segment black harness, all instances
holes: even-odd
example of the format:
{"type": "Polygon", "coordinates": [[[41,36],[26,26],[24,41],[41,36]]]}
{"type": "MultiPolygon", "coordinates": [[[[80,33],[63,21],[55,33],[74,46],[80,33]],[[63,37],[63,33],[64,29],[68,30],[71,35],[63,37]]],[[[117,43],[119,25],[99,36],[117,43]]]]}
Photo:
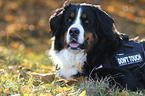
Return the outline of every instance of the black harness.
{"type": "Polygon", "coordinates": [[[143,46],[143,44],[141,43],[135,43],[137,42],[123,40],[123,45],[120,49],[115,52],[115,54],[111,57],[112,61],[111,59],[112,66],[116,67],[121,66],[119,67],[124,67],[137,65],[140,66],[143,64],[144,64],[145,60],[145,52],[143,46]],[[117,63],[118,65],[115,64],[117,63]]]}
{"type": "MultiPolygon", "coordinates": [[[[143,43],[137,43],[133,41],[130,41],[127,35],[122,36],[124,37],[123,40],[123,45],[120,49],[116,51],[114,55],[111,56],[107,62],[109,61],[112,68],[118,67],[125,68],[129,70],[137,77],[139,81],[145,82],[145,49],[144,51],[145,45],[144,47],[143,43]]],[[[107,65],[106,63],[104,66],[104,68],[106,64],[107,65]]]]}
{"type": "Polygon", "coordinates": [[[101,77],[101,76],[112,75],[116,74],[117,75],[119,76],[120,74],[123,75],[123,74],[127,76],[124,76],[126,77],[119,79],[122,80],[120,84],[123,84],[124,88],[125,87],[124,83],[127,82],[125,83],[129,84],[130,88],[133,88],[133,91],[135,87],[144,88],[145,88],[145,42],[139,43],[134,42],[133,40],[129,40],[129,37],[127,35],[123,35],[122,42],[121,40],[122,44],[121,47],[111,56],[106,59],[105,63],[103,63],[101,67],[96,67],[91,71],[90,76],[90,77],[95,78],[95,77],[94,73],[98,72],[98,74],[97,75],[101,77]],[[135,84],[130,84],[133,82],[131,81],[135,82],[136,82],[134,87],[133,85],[135,84]],[[125,71],[125,73],[122,73],[122,71],[125,71]],[[130,80],[130,81],[124,81],[126,80],[130,80]],[[119,75],[118,74],[118,72],[120,72],[119,75]],[[132,78],[133,80],[131,80],[132,78]],[[116,73],[117,71],[117,74],[116,73]]]}

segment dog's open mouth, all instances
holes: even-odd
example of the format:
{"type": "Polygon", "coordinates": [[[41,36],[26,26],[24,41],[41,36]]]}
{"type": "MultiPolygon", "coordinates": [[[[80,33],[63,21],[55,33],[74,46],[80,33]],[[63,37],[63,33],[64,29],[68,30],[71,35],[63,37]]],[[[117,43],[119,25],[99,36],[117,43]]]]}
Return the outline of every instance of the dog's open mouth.
{"type": "Polygon", "coordinates": [[[86,43],[81,44],[74,40],[72,41],[68,44],[68,48],[70,48],[74,50],[80,49],[84,50],[86,46],[86,43]]]}
{"type": "Polygon", "coordinates": [[[80,45],[77,43],[70,43],[69,46],[73,48],[76,48],[80,45]]]}
{"type": "Polygon", "coordinates": [[[80,44],[76,41],[74,40],[69,43],[69,47],[71,47],[73,49],[77,49],[79,46],[80,44]]]}

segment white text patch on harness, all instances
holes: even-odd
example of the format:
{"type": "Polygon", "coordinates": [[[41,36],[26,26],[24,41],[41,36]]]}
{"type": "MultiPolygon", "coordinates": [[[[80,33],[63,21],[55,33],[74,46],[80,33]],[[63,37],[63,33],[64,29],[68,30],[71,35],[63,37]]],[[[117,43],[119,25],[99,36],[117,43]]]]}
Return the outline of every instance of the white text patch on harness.
{"type": "Polygon", "coordinates": [[[138,63],[143,62],[143,59],[141,54],[139,53],[135,54],[130,54],[118,56],[115,56],[116,59],[119,65],[122,66],[130,64],[138,63]]]}

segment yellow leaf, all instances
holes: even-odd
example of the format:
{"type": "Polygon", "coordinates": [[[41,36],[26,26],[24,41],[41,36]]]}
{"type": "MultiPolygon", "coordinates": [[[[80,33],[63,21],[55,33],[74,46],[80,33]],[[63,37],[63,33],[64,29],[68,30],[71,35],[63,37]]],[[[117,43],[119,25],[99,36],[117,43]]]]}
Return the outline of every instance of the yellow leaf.
{"type": "Polygon", "coordinates": [[[39,73],[38,69],[37,71],[36,69],[35,73],[39,73]]]}
{"type": "Polygon", "coordinates": [[[42,93],[38,96],[44,96],[42,93]]]}
{"type": "Polygon", "coordinates": [[[17,10],[19,7],[21,5],[17,2],[6,2],[7,7],[6,10],[17,10]]]}
{"type": "Polygon", "coordinates": [[[23,92],[25,89],[26,91],[25,87],[21,87],[23,88],[19,89],[23,92]]]}
{"type": "Polygon", "coordinates": [[[22,66],[26,66],[28,64],[24,63],[21,63],[22,66]]]}
{"type": "Polygon", "coordinates": [[[17,25],[15,24],[11,24],[7,26],[6,31],[10,34],[14,34],[12,33],[16,32],[17,28],[17,25]]]}
{"type": "Polygon", "coordinates": [[[63,93],[68,89],[65,87],[61,88],[63,87],[58,87],[57,90],[58,92],[63,93]]]}
{"type": "Polygon", "coordinates": [[[39,66],[43,69],[45,68],[45,65],[43,65],[39,66]]]}
{"type": "Polygon", "coordinates": [[[5,89],[4,92],[5,93],[10,93],[9,89],[5,89]]]}
{"type": "Polygon", "coordinates": [[[78,68],[81,72],[82,71],[81,67],[81,63],[79,61],[78,68]]]}
{"type": "Polygon", "coordinates": [[[47,70],[51,70],[55,67],[49,66],[47,66],[46,68],[47,70]]]}
{"type": "Polygon", "coordinates": [[[19,42],[14,42],[12,46],[14,49],[18,48],[19,46],[19,42]]]}
{"type": "Polygon", "coordinates": [[[29,96],[29,94],[25,94],[22,96],[29,96]]]}
{"type": "Polygon", "coordinates": [[[29,94],[29,96],[34,96],[34,94],[29,94]]]}
{"type": "Polygon", "coordinates": [[[44,95],[42,96],[54,96],[50,93],[44,93],[44,95]]]}
{"type": "Polygon", "coordinates": [[[2,91],[2,87],[0,85],[0,93],[2,91]]]}
{"type": "Polygon", "coordinates": [[[63,90],[66,91],[68,89],[65,87],[63,87],[63,90]]]}
{"type": "Polygon", "coordinates": [[[130,94],[128,92],[123,90],[122,92],[118,93],[118,95],[128,96],[130,94]]]}
{"type": "Polygon", "coordinates": [[[22,60],[27,63],[29,61],[26,59],[22,60]]]}
{"type": "Polygon", "coordinates": [[[22,96],[19,94],[14,94],[14,96],[22,96]]]}
{"type": "Polygon", "coordinates": [[[4,18],[5,20],[11,22],[9,21],[14,21],[16,18],[12,15],[6,15],[4,18]]]}
{"type": "Polygon", "coordinates": [[[48,87],[52,87],[52,85],[50,84],[45,84],[47,88],[48,87]]]}
{"type": "Polygon", "coordinates": [[[86,91],[85,89],[82,93],[81,92],[79,96],[88,96],[86,95],[86,91]]]}

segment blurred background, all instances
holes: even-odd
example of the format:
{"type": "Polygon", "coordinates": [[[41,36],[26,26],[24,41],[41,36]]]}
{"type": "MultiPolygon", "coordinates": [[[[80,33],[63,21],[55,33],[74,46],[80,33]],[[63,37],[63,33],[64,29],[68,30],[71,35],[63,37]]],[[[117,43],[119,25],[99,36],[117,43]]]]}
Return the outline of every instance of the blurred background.
{"type": "MultiPolygon", "coordinates": [[[[51,37],[49,23],[49,17],[54,13],[56,9],[62,6],[65,0],[0,0],[0,46],[3,46],[14,49],[19,47],[21,49],[27,48],[27,50],[29,50],[37,52],[45,52],[46,50],[50,49],[51,43],[50,39],[51,37]]],[[[131,38],[136,38],[138,35],[140,39],[141,39],[145,37],[145,0],[71,0],[73,4],[75,2],[79,3],[84,2],[88,3],[97,4],[101,5],[103,10],[107,12],[115,21],[116,28],[121,32],[124,33],[128,34],[131,38]]]]}

